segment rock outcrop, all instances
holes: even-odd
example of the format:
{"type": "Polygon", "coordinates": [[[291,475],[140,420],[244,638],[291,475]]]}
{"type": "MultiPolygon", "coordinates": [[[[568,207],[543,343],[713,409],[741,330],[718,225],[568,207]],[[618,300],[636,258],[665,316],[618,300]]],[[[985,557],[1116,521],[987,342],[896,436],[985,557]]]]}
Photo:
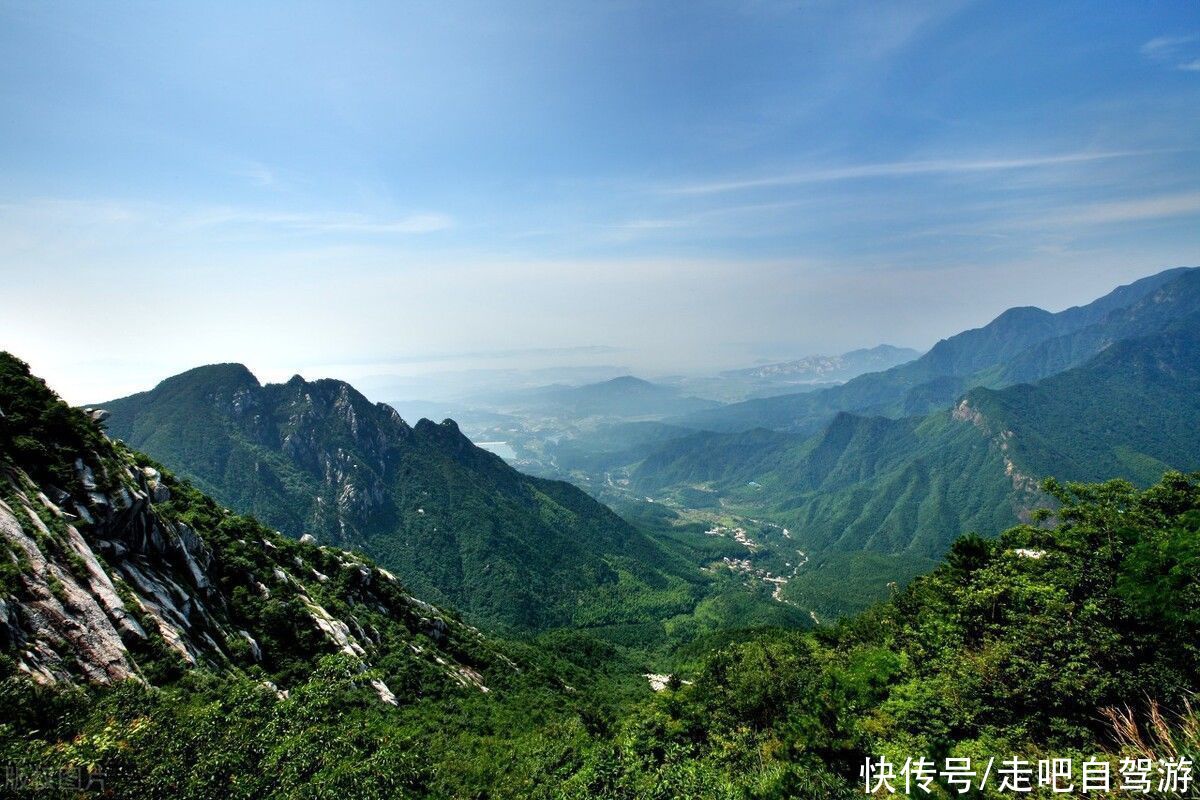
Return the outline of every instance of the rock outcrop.
{"type": "Polygon", "coordinates": [[[381,656],[401,650],[418,658],[411,668],[438,674],[454,685],[482,688],[489,665],[511,671],[478,632],[404,592],[394,577],[353,553],[290,540],[247,517],[233,514],[101,433],[102,413],[68,410],[18,361],[0,352],[0,396],[0,408],[25,410],[0,419],[0,656],[35,681],[109,684],[125,680],[151,681],[163,668],[223,671],[259,667],[281,681],[300,664],[337,652],[350,659],[365,673],[363,683],[389,704],[400,702],[374,664],[381,656]],[[53,434],[36,427],[38,420],[65,413],[70,425],[62,441],[44,441],[53,434]],[[34,462],[45,451],[57,454],[51,464],[34,462]],[[23,390],[26,396],[3,397],[23,390]]]}

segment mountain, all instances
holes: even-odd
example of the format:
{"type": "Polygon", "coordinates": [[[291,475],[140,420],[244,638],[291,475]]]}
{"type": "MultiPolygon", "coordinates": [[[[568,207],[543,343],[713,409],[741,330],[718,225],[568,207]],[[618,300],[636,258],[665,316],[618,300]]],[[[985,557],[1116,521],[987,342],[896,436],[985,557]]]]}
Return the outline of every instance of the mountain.
{"type": "Polygon", "coordinates": [[[703,433],[668,443],[643,461],[634,472],[633,485],[643,492],[661,494],[677,487],[704,487],[721,493],[731,508],[767,510],[793,532],[798,546],[810,555],[832,551],[905,552],[932,560],[942,554],[949,538],[964,530],[998,531],[1016,520],[1020,506],[1011,502],[1012,484],[1005,476],[1003,456],[980,431],[952,418],[950,411],[923,418],[862,417],[843,412],[813,438],[762,429],[736,434],[703,433]]]}
{"type": "MultiPolygon", "coordinates": [[[[581,631],[556,631],[517,643],[490,638],[408,594],[394,576],[351,552],[285,539],[252,519],[228,512],[187,483],[102,434],[103,413],[70,409],[13,358],[0,354],[0,749],[7,765],[5,796],[273,800],[288,798],[711,798],[862,796],[864,764],[899,775],[906,757],[937,765],[962,753],[1069,754],[1109,763],[1161,755],[1184,766],[1200,748],[1195,688],[1200,680],[1196,626],[1200,619],[1200,477],[1170,472],[1144,491],[1125,483],[1047,485],[1058,511],[1052,518],[1010,528],[994,540],[961,536],[936,568],[863,615],[811,632],[766,628],[722,632],[679,648],[658,674],[581,631]]],[[[1163,371],[1162,357],[1192,345],[1185,336],[1128,352],[1139,370],[1163,371]]],[[[1185,797],[1188,785],[1176,779],[1161,794],[1185,797]]],[[[943,774],[932,792],[956,793],[943,774]]]]}
{"type": "MultiPolygon", "coordinates": [[[[815,565],[788,585],[785,595],[796,599],[835,574],[844,583],[868,570],[877,571],[875,596],[898,573],[912,573],[928,567],[964,529],[992,535],[1028,515],[1046,500],[1037,487],[1043,477],[1082,482],[1120,476],[1145,486],[1168,469],[1200,470],[1200,316],[1197,312],[1160,334],[1117,341],[1082,365],[1032,384],[972,389],[951,409],[908,418],[865,417],[842,412],[815,437],[765,430],[731,434],[703,433],[667,442],[638,465],[633,482],[640,491],[660,493],[697,486],[720,492],[727,508],[766,511],[788,528],[815,565]]],[[[823,611],[855,606],[827,594],[823,611]]]]}
{"type": "Polygon", "coordinates": [[[498,457],[473,445],[452,422],[406,424],[390,406],[372,403],[343,381],[294,378],[285,383],[262,385],[243,365],[223,364],[197,368],[163,381],[152,390],[104,404],[109,432],[134,448],[143,450],[227,506],[254,515],[291,537],[312,534],[318,541],[362,548],[426,598],[450,603],[482,622],[529,629],[565,624],[577,610],[580,595],[616,583],[623,574],[634,581],[654,577],[648,565],[664,561],[657,546],[602,505],[568,483],[534,478],[517,472],[498,457]]]}
{"type": "Polygon", "coordinates": [[[885,370],[917,358],[922,354],[914,349],[882,344],[871,348],[853,350],[839,356],[828,356],[816,355],[794,360],[723,372],[722,377],[759,379],[788,383],[814,383],[843,382],[865,373],[885,370]]]}
{"type": "Polygon", "coordinates": [[[967,417],[994,436],[1003,437],[1009,459],[1020,469],[1036,476],[1058,476],[1065,480],[1088,481],[1121,477],[1145,486],[1157,479],[1166,469],[1200,470],[1200,352],[1200,310],[1162,334],[1118,341],[1083,366],[1051,376],[1035,384],[1021,384],[997,391],[978,387],[967,394],[954,410],[956,417],[967,417]]]}
{"type": "Polygon", "coordinates": [[[99,415],[68,408],[16,358],[0,352],[0,647],[8,666],[40,683],[118,684],[127,681],[162,683],[197,668],[215,674],[254,674],[282,693],[313,675],[322,656],[340,654],[351,657],[359,684],[387,703],[398,704],[397,695],[424,680],[478,692],[492,675],[513,675],[513,664],[475,631],[435,607],[412,597],[392,574],[349,552],[289,540],[250,518],[231,513],[146,458],[103,436],[99,415]]]}
{"type": "Polygon", "coordinates": [[[1200,268],[1168,270],[1124,286],[1087,305],[1053,313],[1031,307],[1009,309],[982,328],[966,331],[941,341],[920,358],[882,372],[864,374],[844,384],[812,392],[751,400],[681,417],[673,422],[688,427],[719,431],[734,431],[760,427],[813,433],[840,411],[899,417],[926,413],[938,408],[948,408],[962,393],[976,385],[997,388],[1016,382],[1035,380],[1084,362],[1114,340],[1157,332],[1195,311],[1200,293],[1200,268]]]}

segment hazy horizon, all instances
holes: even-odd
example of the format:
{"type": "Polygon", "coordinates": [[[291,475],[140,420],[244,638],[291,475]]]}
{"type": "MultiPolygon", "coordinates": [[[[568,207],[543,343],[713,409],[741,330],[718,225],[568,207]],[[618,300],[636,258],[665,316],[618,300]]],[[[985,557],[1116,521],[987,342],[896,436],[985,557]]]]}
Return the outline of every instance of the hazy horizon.
{"type": "Polygon", "coordinates": [[[338,377],[370,389],[384,379],[437,380],[469,371],[611,366],[645,377],[693,374],[886,343],[920,349],[1020,304],[1060,310],[1169,267],[1200,264],[1200,4],[1178,1],[1113,8],[1080,3],[929,2],[857,5],[760,1],[751,3],[647,4],[465,3],[315,7],[0,3],[0,94],[9,112],[0,121],[0,347],[24,358],[72,403],[98,401],[149,388],[164,377],[204,363],[241,361],[263,379],[338,377]]]}

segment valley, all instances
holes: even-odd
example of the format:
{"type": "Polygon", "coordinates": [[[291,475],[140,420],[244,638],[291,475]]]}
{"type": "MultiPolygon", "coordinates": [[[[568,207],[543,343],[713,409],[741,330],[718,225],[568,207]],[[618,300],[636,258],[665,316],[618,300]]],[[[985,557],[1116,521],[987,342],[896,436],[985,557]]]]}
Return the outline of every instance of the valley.
{"type": "MultiPolygon", "coordinates": [[[[131,396],[71,410],[11,355],[0,361],[0,465],[7,482],[0,515],[10,566],[3,573],[0,679],[26,717],[49,714],[23,684],[112,686],[46,735],[89,741],[113,714],[156,730],[191,717],[188,697],[239,709],[227,732],[255,743],[244,758],[285,758],[278,745],[256,739],[314,711],[337,727],[348,713],[426,742],[403,784],[417,791],[528,797],[544,787],[590,797],[602,771],[633,756],[645,765],[616,781],[678,781],[680,766],[707,763],[702,783],[741,787],[744,775],[846,789],[855,753],[909,738],[944,712],[919,700],[949,681],[968,683],[980,699],[961,707],[971,737],[1020,726],[1037,746],[1106,741],[1096,713],[1137,689],[1183,699],[1197,670],[1188,597],[1200,499],[1192,471],[1200,470],[1200,283],[1195,270],[1162,273],[1058,318],[1024,311],[1017,318],[1043,321],[1017,338],[971,330],[892,370],[777,399],[833,415],[812,433],[792,424],[736,430],[695,428],[695,416],[742,411],[633,379],[522,395],[501,411],[465,412],[465,430],[452,420],[410,422],[335,378],[263,383],[240,363],[199,367],[131,396]],[[824,747],[821,761],[774,755],[748,772],[719,763],[719,736],[749,736],[760,745],[799,735],[824,747]],[[1064,591],[1091,596],[1076,606],[1124,655],[1075,634],[1045,637],[1064,591]],[[970,373],[939,401],[923,388],[920,413],[895,393],[937,362],[970,373]],[[485,765],[513,752],[534,778],[501,785],[458,759],[465,742],[485,765]],[[1062,647],[1103,668],[1095,674],[1060,675],[1062,647]],[[991,660],[1003,697],[975,681],[979,659],[991,660]],[[688,748],[682,763],[651,756],[665,740],[688,748]],[[875,410],[831,410],[866,392],[875,410]],[[658,718],[671,727],[623,739],[658,718]],[[1013,693],[1030,698],[1021,712],[1009,708],[1013,693]],[[1051,700],[1069,683],[1072,701],[1051,700]],[[1095,553],[1111,552],[1100,576],[1095,553]],[[787,733],[799,718],[808,733],[787,733]]],[[[315,735],[349,749],[317,760],[339,770],[361,758],[413,758],[411,746],[375,736],[353,741],[318,725],[315,735]]],[[[180,762],[121,726],[122,735],[178,770],[180,762]]],[[[122,773],[152,781],[153,768],[135,757],[122,773]]],[[[217,759],[230,750],[175,736],[217,759]]]]}
{"type": "Polygon", "coordinates": [[[625,516],[657,526],[709,521],[734,528],[756,519],[791,530],[810,563],[789,577],[772,544],[764,545],[760,579],[788,577],[772,594],[825,621],[865,609],[932,567],[956,535],[968,530],[990,536],[1030,516],[1049,500],[1037,487],[1043,477],[1088,481],[1121,476],[1146,486],[1167,469],[1200,469],[1200,445],[1194,438],[1200,271],[1176,268],[1119,288],[1090,304],[1053,314],[1034,309],[1013,309],[982,328],[950,337],[919,358],[877,373],[862,374],[839,386],[726,405],[694,414],[623,417],[619,408],[585,418],[529,412],[510,405],[504,435],[513,442],[513,464],[532,473],[570,481],[625,516]],[[746,417],[767,408],[790,411],[771,419],[746,417]]]}
{"type": "Polygon", "coordinates": [[[9,0],[0,4],[0,800],[1133,800],[1200,800],[1200,101],[1200,0],[1091,3],[1018,0],[599,2],[189,2],[9,0]]]}
{"type": "MultiPolygon", "coordinates": [[[[1200,556],[1200,485],[1196,477],[1170,471],[1143,492],[1127,482],[1043,486],[1058,508],[1055,520],[1012,527],[996,538],[960,537],[935,567],[867,612],[835,623],[810,610],[801,621],[762,615],[765,606],[797,614],[791,589],[813,566],[798,544],[804,531],[721,509],[689,509],[643,499],[629,519],[659,518],[658,539],[693,557],[725,591],[710,592],[688,613],[669,616],[623,574],[575,624],[521,637],[479,628],[413,594],[392,572],[341,546],[291,539],[214,501],[171,470],[103,434],[104,413],[69,408],[14,357],[0,355],[0,540],[5,566],[0,573],[0,689],[6,700],[0,751],[26,771],[68,770],[115,787],[119,797],[286,797],[313,785],[342,787],[354,797],[390,795],[541,797],[643,796],[645,786],[666,785],[690,798],[749,793],[766,784],[774,796],[854,796],[854,768],[865,753],[906,744],[953,713],[961,722],[946,742],[963,747],[1020,729],[1016,748],[1082,748],[1114,759],[1127,750],[1113,740],[1104,711],[1135,693],[1186,707],[1200,663],[1194,636],[1195,559],[1200,556]],[[647,651],[626,621],[613,628],[605,616],[632,606],[668,635],[671,646],[647,651]],[[750,749],[752,760],[728,762],[731,739],[750,749]],[[1065,604],[1084,624],[1056,627],[1065,604]]],[[[1194,747],[1194,714],[1172,724],[1172,739],[1194,747]]],[[[855,588],[840,578],[823,584],[835,591],[855,588]]],[[[1154,704],[1127,714],[1159,714],[1154,704]]]]}

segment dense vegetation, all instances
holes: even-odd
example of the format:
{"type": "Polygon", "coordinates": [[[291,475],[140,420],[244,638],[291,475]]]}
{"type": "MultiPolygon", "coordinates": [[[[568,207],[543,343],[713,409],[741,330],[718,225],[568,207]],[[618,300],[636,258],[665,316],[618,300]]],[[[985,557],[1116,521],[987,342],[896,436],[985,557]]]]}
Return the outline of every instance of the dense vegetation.
{"type": "MultiPolygon", "coordinates": [[[[1060,316],[1019,309],[1025,339],[984,328],[938,351],[953,373],[925,398],[978,381],[954,407],[918,417],[835,416],[815,437],[773,430],[694,434],[658,423],[615,427],[607,451],[578,453],[605,471],[633,453],[646,460],[633,485],[710,509],[690,514],[625,493],[628,523],[568,484],[523,476],[469,443],[451,423],[409,425],[337,381],[262,386],[237,364],[205,368],[117,405],[116,427],[191,464],[195,485],[103,434],[95,419],[63,403],[16,358],[0,358],[0,726],[6,796],[160,798],[680,798],[827,798],[860,796],[863,758],[1095,758],[1200,756],[1200,718],[1191,709],[1200,678],[1200,480],[1195,421],[1200,413],[1200,340],[1193,272],[1169,273],[1060,316]],[[148,636],[126,637],[132,676],[98,685],[65,668],[52,686],[33,683],[29,663],[53,663],[52,643],[29,638],[48,608],[74,609],[62,580],[91,581],[68,520],[100,556],[99,564],[148,636]],[[750,526],[749,534],[809,558],[779,590],[782,603],[715,565],[747,556],[745,543],[706,530],[714,518],[750,526]],[[122,555],[103,544],[135,523],[194,533],[206,558],[200,580],[169,546],[122,555]],[[178,628],[197,656],[192,665],[156,629],[151,595],[128,579],[139,574],[209,610],[178,628]],[[398,582],[362,554],[296,541],[217,501],[275,512],[274,526],[365,549],[403,568],[398,582]],[[443,600],[458,591],[485,633],[411,595],[443,600]],[[147,474],[170,491],[119,509],[110,498],[148,491],[147,474]],[[16,546],[15,520],[51,563],[39,566],[16,546]],[[1054,369],[1036,384],[1005,386],[1012,374],[1054,369]],[[834,623],[801,631],[810,608],[834,623]],[[852,615],[852,597],[879,597],[882,602],[852,615]],[[646,672],[670,673],[661,692],[647,687],[646,672]],[[356,646],[338,644],[338,624],[356,646]]],[[[765,549],[753,556],[780,575],[785,555],[765,549]]],[[[938,779],[933,796],[959,796],[938,779]]]]}
{"type": "Polygon", "coordinates": [[[1050,475],[1080,482],[1122,477],[1147,486],[1169,469],[1200,469],[1200,317],[1192,313],[1160,333],[1118,341],[1087,362],[1033,384],[973,389],[951,410],[898,419],[840,414],[814,437],[760,429],[742,433],[703,433],[666,442],[644,459],[633,474],[633,484],[644,492],[670,496],[704,487],[724,504],[748,515],[767,515],[798,533],[797,542],[809,555],[813,565],[789,584],[784,595],[825,617],[862,607],[863,602],[883,597],[885,585],[923,572],[963,530],[995,535],[1049,500],[1037,491],[1037,480],[1050,475]],[[864,591],[845,591],[846,582],[864,591]],[[836,579],[839,591],[827,591],[836,579]]]}
{"type": "Polygon", "coordinates": [[[73,463],[78,454],[91,451],[103,446],[104,435],[90,420],[54,395],[43,382],[30,375],[26,365],[6,353],[0,352],[0,456],[6,463],[19,464],[36,481],[68,487],[75,479],[73,463]]]}
{"type": "MultiPolygon", "coordinates": [[[[825,797],[861,795],[856,771],[864,756],[1038,756],[1116,757],[1130,742],[1109,724],[1101,710],[1130,703],[1135,721],[1149,713],[1151,701],[1178,712],[1200,676],[1200,652],[1194,634],[1200,613],[1200,477],[1173,473],[1143,492],[1124,482],[1046,487],[1061,502],[1056,525],[1015,527],[993,542],[969,536],[957,542],[942,566],[872,612],[812,634],[766,629],[725,635],[679,649],[675,657],[681,680],[646,700],[622,688],[623,663],[612,648],[580,634],[556,634],[517,654],[533,673],[568,675],[568,684],[519,678],[487,694],[449,691],[407,695],[398,709],[383,705],[361,686],[350,659],[327,657],[282,700],[247,676],[192,671],[156,688],[129,683],[108,690],[36,689],[17,676],[4,680],[0,759],[32,776],[89,766],[100,771],[109,796],[146,798],[273,797],[825,797]]],[[[1182,734],[1160,745],[1196,758],[1197,739],[1182,734]]],[[[1185,729],[1195,723],[1168,714],[1166,723],[1185,729]]]]}
{"type": "Polygon", "coordinates": [[[1031,475],[1057,475],[1079,481],[1094,481],[1122,475],[1144,486],[1156,480],[1168,466],[1186,470],[1200,468],[1200,426],[1195,425],[1200,412],[1200,313],[1161,334],[1116,342],[1084,367],[1069,370],[1034,384],[1022,384],[998,391],[978,389],[968,394],[967,402],[1000,430],[1014,430],[1010,446],[1012,459],[1031,475]]]}
{"type": "MultiPolygon", "coordinates": [[[[104,404],[111,433],[186,477],[223,504],[259,518],[294,538],[309,532],[320,541],[359,548],[403,579],[420,597],[455,606],[477,623],[520,633],[570,624],[627,644],[652,646],[665,640],[664,620],[692,614],[700,602],[738,590],[705,574],[680,551],[650,537],[571,484],[522,475],[493,454],[474,446],[452,422],[406,424],[390,406],[373,404],[346,383],[333,380],[305,381],[298,376],[284,384],[263,385],[241,364],[202,367],[165,380],[154,390],[104,404]]],[[[774,622],[803,621],[795,610],[775,608],[765,617],[774,622]]],[[[604,395],[629,389],[618,381],[604,395]]]]}

